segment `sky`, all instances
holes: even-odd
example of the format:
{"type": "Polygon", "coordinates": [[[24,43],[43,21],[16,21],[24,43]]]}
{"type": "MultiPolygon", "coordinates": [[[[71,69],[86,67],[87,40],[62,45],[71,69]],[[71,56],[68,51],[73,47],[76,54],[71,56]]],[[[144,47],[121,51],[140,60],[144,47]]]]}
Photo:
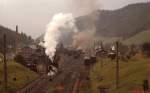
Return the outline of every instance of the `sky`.
{"type": "Polygon", "coordinates": [[[15,30],[15,25],[18,25],[19,27],[19,31],[27,33],[27,35],[31,35],[34,38],[36,38],[46,31],[46,26],[50,21],[53,15],[57,14],[58,13],[73,13],[74,16],[78,16],[83,15],[97,9],[102,9],[113,10],[124,7],[125,6],[129,4],[141,2],[150,2],[150,0],[0,0],[0,25],[2,25],[4,26],[12,29],[15,30]]]}

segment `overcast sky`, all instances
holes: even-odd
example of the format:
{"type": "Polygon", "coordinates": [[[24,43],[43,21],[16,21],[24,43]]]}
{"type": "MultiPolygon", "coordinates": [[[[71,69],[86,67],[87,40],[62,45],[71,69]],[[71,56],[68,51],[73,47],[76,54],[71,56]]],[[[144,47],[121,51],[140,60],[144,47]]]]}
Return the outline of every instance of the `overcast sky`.
{"type": "Polygon", "coordinates": [[[63,13],[73,13],[74,16],[82,15],[95,9],[107,9],[112,10],[120,8],[127,5],[131,3],[144,2],[150,2],[150,0],[0,0],[0,25],[10,28],[14,30],[15,29],[15,25],[18,24],[19,26],[19,30],[24,32],[34,37],[34,38],[38,37],[41,33],[44,33],[46,28],[46,24],[48,24],[54,14],[62,12],[63,13]]]}

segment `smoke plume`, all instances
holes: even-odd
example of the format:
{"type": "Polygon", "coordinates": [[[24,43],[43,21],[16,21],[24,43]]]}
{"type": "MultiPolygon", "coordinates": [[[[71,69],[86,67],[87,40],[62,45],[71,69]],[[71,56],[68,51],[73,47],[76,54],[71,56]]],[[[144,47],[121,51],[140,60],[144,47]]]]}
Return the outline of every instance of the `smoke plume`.
{"type": "Polygon", "coordinates": [[[46,49],[45,51],[47,55],[48,55],[51,60],[53,60],[54,54],[55,56],[56,48],[59,42],[61,42],[61,40],[65,37],[69,36],[71,32],[72,33],[76,33],[77,31],[75,24],[75,22],[74,18],[72,14],[66,14],[60,13],[55,15],[53,16],[55,17],[53,17],[51,22],[47,25],[47,29],[44,37],[44,46],[46,49]]]}
{"type": "Polygon", "coordinates": [[[44,46],[46,49],[45,53],[48,55],[51,60],[53,60],[53,56],[55,55],[57,45],[61,42],[61,43],[66,44],[69,46],[70,45],[76,48],[80,48],[84,49],[92,43],[90,42],[93,42],[95,38],[96,27],[95,26],[95,21],[97,20],[97,16],[96,12],[93,12],[98,9],[99,9],[99,4],[98,0],[69,0],[71,1],[70,5],[71,13],[69,14],[64,14],[62,13],[54,15],[51,22],[47,25],[47,29],[44,38],[44,46]],[[87,29],[83,29],[79,31],[76,29],[76,25],[75,19],[72,14],[77,17],[77,16],[86,15],[88,14],[88,23],[86,23],[85,28],[87,29]]]}
{"type": "Polygon", "coordinates": [[[100,7],[100,2],[99,1],[101,0],[69,0],[70,2],[70,8],[71,10],[69,11],[72,11],[74,15],[78,16],[85,15],[86,15],[94,11],[99,9],[100,7]]]}
{"type": "Polygon", "coordinates": [[[95,11],[99,9],[100,9],[100,3],[99,1],[101,0],[71,0],[71,7],[73,8],[71,8],[73,12],[73,14],[80,17],[81,16],[82,16],[86,15],[87,19],[84,23],[84,21],[80,21],[79,19],[79,27],[83,28],[82,29],[78,29],[79,31],[78,33],[73,36],[73,41],[72,43],[73,47],[78,48],[82,48],[83,50],[88,46],[92,44],[92,43],[96,38],[95,31],[96,33],[96,23],[95,25],[97,18],[98,20],[99,14],[100,13],[95,11]]]}
{"type": "Polygon", "coordinates": [[[88,45],[92,45],[91,44],[95,39],[95,30],[93,29],[88,31],[83,31],[79,32],[73,36],[73,40],[72,44],[74,48],[75,46],[75,48],[84,50],[88,47],[90,46],[88,45]]]}

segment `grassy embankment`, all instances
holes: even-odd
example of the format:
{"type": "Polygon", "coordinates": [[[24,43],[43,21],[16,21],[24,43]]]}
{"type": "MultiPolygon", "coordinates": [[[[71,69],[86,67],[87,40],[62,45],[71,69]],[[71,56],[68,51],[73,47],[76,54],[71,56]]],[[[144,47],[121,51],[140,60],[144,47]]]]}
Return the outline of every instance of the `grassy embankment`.
{"type": "Polygon", "coordinates": [[[146,42],[149,42],[150,44],[150,35],[149,37],[150,33],[150,29],[146,30],[145,30],[131,37],[124,41],[122,42],[125,44],[130,44],[128,45],[133,44],[142,44],[146,42]]]}
{"type": "Polygon", "coordinates": [[[15,62],[8,62],[8,90],[7,92],[4,88],[4,82],[3,75],[4,77],[3,72],[3,64],[4,63],[0,62],[0,93],[14,93],[18,90],[22,88],[26,85],[33,81],[34,80],[39,76],[34,72],[19,64],[15,62]]]}
{"type": "Polygon", "coordinates": [[[143,80],[148,79],[150,82],[150,58],[137,58],[135,59],[130,60],[127,62],[121,62],[120,60],[120,80],[119,89],[116,90],[115,81],[116,83],[116,78],[115,74],[116,70],[116,63],[115,61],[113,62],[107,59],[104,60],[104,65],[103,69],[100,62],[97,63],[91,71],[90,73],[91,81],[91,93],[100,93],[97,91],[99,91],[97,87],[100,86],[105,86],[109,88],[109,93],[132,93],[131,91],[135,90],[136,89],[142,89],[143,80]],[[103,80],[99,79],[102,77],[103,77],[103,80]]]}

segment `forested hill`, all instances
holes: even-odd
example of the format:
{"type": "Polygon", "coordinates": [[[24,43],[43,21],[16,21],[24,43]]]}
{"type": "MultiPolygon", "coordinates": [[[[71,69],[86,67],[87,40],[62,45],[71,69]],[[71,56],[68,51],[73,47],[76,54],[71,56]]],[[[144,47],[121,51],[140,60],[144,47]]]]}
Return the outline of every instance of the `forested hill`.
{"type": "MultiPolygon", "coordinates": [[[[0,49],[2,49],[3,41],[3,35],[6,34],[7,38],[7,45],[15,46],[16,36],[16,32],[10,29],[0,25],[0,49]]],[[[24,32],[23,34],[22,32],[18,34],[18,40],[19,38],[18,43],[19,44],[28,44],[34,41],[33,40],[30,36],[27,36],[24,32]]]]}
{"type": "MultiPolygon", "coordinates": [[[[95,37],[99,37],[99,39],[105,42],[112,42],[117,40],[121,38],[121,39],[125,40],[126,43],[129,43],[131,38],[132,38],[132,41],[136,40],[138,44],[140,40],[140,43],[149,42],[150,42],[149,38],[150,26],[150,2],[148,3],[142,3],[132,4],[116,10],[101,10],[93,11],[93,13],[87,15],[81,16],[76,18],[76,23],[78,30],[82,31],[86,31],[90,29],[92,26],[90,25],[95,25],[96,29],[95,37]],[[97,18],[96,19],[93,23],[93,18],[97,18]]],[[[43,34],[36,40],[41,41],[43,40],[43,34]]]]}
{"type": "Polygon", "coordinates": [[[96,15],[94,16],[98,18],[97,19],[95,23],[97,31],[96,35],[100,36],[111,37],[130,37],[142,31],[150,28],[150,3],[140,3],[136,4],[132,4],[117,10],[99,10],[95,11],[91,14],[84,16],[78,17],[77,20],[77,27],[82,30],[87,29],[85,28],[90,27],[91,23],[91,19],[92,20],[90,16],[94,14],[96,15]]]}

